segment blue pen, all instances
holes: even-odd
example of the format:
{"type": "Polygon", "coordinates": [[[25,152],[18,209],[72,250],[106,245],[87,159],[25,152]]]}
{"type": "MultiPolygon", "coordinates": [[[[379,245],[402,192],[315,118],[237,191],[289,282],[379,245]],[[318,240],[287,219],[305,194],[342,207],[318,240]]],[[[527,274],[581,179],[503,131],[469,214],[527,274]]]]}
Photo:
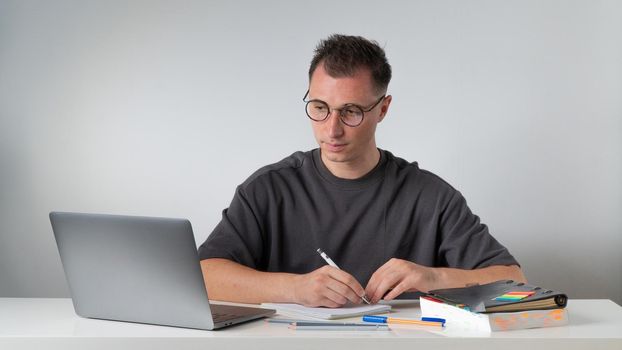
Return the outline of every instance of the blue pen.
{"type": "Polygon", "coordinates": [[[364,322],[383,323],[404,324],[408,324],[424,326],[429,326],[444,327],[444,323],[445,323],[443,319],[433,321],[421,320],[405,319],[393,318],[382,316],[364,315],[362,319],[364,322]]]}

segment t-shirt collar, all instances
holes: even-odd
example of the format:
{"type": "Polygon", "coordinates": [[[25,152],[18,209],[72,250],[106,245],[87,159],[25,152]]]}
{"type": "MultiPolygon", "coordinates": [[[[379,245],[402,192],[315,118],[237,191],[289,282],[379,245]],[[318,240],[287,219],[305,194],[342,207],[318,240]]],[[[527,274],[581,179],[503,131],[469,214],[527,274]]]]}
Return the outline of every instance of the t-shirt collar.
{"type": "Polygon", "coordinates": [[[325,165],[321,159],[321,152],[319,148],[312,150],[314,166],[323,179],[342,189],[351,190],[361,189],[379,181],[384,177],[384,170],[386,163],[386,158],[385,151],[379,149],[380,157],[378,164],[365,175],[357,179],[346,179],[340,178],[331,173],[329,169],[325,165]]]}

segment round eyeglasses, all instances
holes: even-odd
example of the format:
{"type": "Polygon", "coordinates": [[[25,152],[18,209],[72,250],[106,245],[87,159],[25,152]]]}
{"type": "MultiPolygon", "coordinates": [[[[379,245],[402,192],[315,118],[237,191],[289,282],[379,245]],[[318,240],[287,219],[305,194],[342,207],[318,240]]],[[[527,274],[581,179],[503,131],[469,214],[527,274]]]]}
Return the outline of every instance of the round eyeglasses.
{"type": "MultiPolygon", "coordinates": [[[[363,120],[365,112],[369,112],[375,108],[387,95],[383,95],[379,100],[370,107],[366,109],[356,104],[347,104],[339,109],[333,108],[333,110],[339,111],[339,115],[341,122],[350,127],[355,127],[361,124],[363,120]]],[[[312,120],[318,122],[326,120],[330,114],[331,110],[327,103],[323,101],[315,99],[311,100],[307,100],[309,91],[308,89],[303,98],[303,101],[306,102],[305,108],[307,116],[312,120]]]]}

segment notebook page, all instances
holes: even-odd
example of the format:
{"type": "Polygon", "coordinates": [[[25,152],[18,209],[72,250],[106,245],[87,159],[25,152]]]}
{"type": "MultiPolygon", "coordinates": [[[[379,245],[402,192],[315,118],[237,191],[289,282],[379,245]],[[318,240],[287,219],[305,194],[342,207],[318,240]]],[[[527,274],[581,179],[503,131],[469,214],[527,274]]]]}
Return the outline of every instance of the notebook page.
{"type": "Polygon", "coordinates": [[[323,319],[334,319],[345,318],[364,315],[384,313],[391,311],[391,306],[382,304],[366,305],[348,305],[338,308],[314,307],[306,307],[298,304],[278,303],[263,303],[262,306],[269,308],[276,309],[278,313],[283,314],[301,315],[311,317],[323,319]]]}

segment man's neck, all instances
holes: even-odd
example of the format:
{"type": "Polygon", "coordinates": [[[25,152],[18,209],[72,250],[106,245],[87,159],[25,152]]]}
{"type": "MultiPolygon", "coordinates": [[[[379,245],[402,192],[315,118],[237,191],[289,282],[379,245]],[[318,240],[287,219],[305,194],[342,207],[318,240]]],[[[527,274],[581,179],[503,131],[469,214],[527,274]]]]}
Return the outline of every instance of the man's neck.
{"type": "Polygon", "coordinates": [[[380,152],[376,147],[374,152],[370,152],[365,156],[349,162],[336,162],[325,158],[324,154],[321,154],[321,159],[325,166],[334,176],[344,179],[357,179],[362,177],[371,171],[377,165],[380,160],[380,152]]]}

